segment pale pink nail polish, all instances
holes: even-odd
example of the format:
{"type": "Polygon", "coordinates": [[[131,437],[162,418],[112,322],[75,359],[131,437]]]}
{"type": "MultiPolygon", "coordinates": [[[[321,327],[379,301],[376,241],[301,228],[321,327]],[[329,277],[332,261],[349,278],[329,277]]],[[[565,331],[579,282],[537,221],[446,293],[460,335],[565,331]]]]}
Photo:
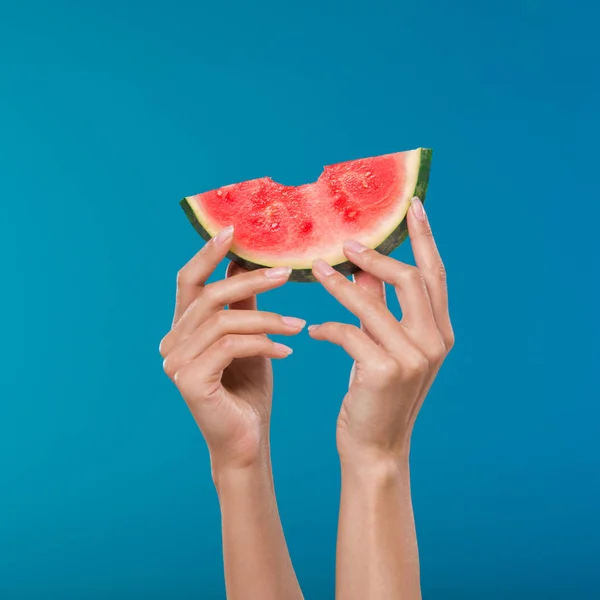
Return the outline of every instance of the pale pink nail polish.
{"type": "Polygon", "coordinates": [[[278,343],[274,343],[275,350],[279,353],[285,356],[289,356],[293,352],[292,348],[289,347],[283,344],[278,343]]]}
{"type": "Polygon", "coordinates": [[[418,197],[414,197],[411,202],[411,206],[413,213],[418,220],[422,221],[426,221],[426,216],[423,205],[418,197]]]}
{"type": "Polygon", "coordinates": [[[289,277],[291,273],[292,269],[290,267],[282,266],[274,267],[269,269],[265,272],[265,276],[272,279],[280,279],[289,277]]]}
{"type": "Polygon", "coordinates": [[[302,329],[306,325],[306,321],[305,320],[294,317],[289,317],[285,316],[281,318],[283,319],[282,320],[286,325],[295,329],[302,329]]]}
{"type": "Polygon", "coordinates": [[[329,276],[333,275],[336,271],[327,263],[321,259],[316,259],[313,264],[313,267],[320,275],[325,276],[329,276]]]}
{"type": "Polygon", "coordinates": [[[356,253],[361,253],[366,251],[369,249],[365,245],[355,240],[349,240],[344,243],[344,247],[351,252],[356,253]]]}
{"type": "Polygon", "coordinates": [[[219,244],[224,243],[229,241],[233,237],[234,229],[233,224],[221,230],[216,236],[214,241],[219,244]]]}
{"type": "Polygon", "coordinates": [[[316,330],[319,326],[318,324],[313,324],[308,327],[308,331],[312,331],[316,330]]]}

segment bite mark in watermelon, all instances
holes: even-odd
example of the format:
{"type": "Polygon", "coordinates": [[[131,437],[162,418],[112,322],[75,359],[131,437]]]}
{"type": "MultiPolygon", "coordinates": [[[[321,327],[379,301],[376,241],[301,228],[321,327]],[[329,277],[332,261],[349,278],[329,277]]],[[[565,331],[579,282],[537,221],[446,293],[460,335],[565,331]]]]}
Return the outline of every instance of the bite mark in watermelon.
{"type": "Polygon", "coordinates": [[[316,182],[298,186],[284,186],[267,177],[250,180],[184,198],[181,204],[187,216],[199,234],[207,241],[228,225],[234,225],[234,242],[227,258],[249,269],[278,266],[290,266],[293,270],[289,281],[306,282],[315,281],[311,269],[313,260],[320,257],[346,276],[359,270],[343,254],[343,241],[353,239],[388,255],[403,242],[407,235],[406,216],[412,197],[416,195],[424,202],[428,183],[432,150],[424,148],[414,150],[343,162],[326,166],[316,182]]]}

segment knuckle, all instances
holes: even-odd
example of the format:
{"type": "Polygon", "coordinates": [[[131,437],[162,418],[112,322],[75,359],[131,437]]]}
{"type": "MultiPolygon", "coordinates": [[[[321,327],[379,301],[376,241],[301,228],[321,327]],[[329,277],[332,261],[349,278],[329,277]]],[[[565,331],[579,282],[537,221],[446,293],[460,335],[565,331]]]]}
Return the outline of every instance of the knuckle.
{"type": "Polygon", "coordinates": [[[230,316],[227,311],[223,309],[214,314],[213,321],[217,328],[221,329],[225,329],[230,319],[230,316]]]}
{"type": "Polygon", "coordinates": [[[360,254],[360,256],[362,263],[368,266],[375,264],[377,264],[378,260],[381,256],[375,250],[369,249],[360,254]]]}
{"type": "Polygon", "coordinates": [[[330,287],[338,287],[343,284],[344,281],[346,281],[344,277],[342,276],[337,272],[335,272],[328,276],[327,277],[326,281],[327,281],[330,287]]]}
{"type": "Polygon", "coordinates": [[[453,331],[452,331],[444,337],[444,342],[446,353],[448,353],[453,349],[455,342],[455,337],[453,331]]]}
{"type": "Polygon", "coordinates": [[[168,352],[169,340],[168,342],[169,335],[167,335],[160,341],[159,348],[159,352],[163,359],[166,358],[168,352]]]}
{"type": "Polygon", "coordinates": [[[444,287],[446,286],[447,278],[446,270],[443,262],[440,260],[429,269],[430,273],[440,281],[444,287]]]}
{"type": "Polygon", "coordinates": [[[399,369],[396,361],[390,358],[385,358],[387,359],[378,361],[372,366],[372,372],[376,379],[380,385],[385,385],[391,382],[397,378],[399,369]]]}
{"type": "Polygon", "coordinates": [[[425,236],[429,238],[433,238],[433,232],[431,227],[428,221],[426,221],[421,231],[421,233],[425,236]]]}
{"type": "Polygon", "coordinates": [[[422,282],[423,278],[421,272],[417,267],[407,265],[398,271],[396,278],[396,284],[400,286],[407,285],[413,285],[422,282]]]}
{"type": "Polygon", "coordinates": [[[404,360],[407,370],[410,375],[421,375],[425,374],[428,370],[430,366],[429,359],[423,353],[419,352],[414,352],[409,355],[404,360]]]}
{"type": "Polygon", "coordinates": [[[432,347],[430,350],[429,358],[432,363],[436,364],[442,362],[448,352],[446,344],[441,337],[432,345],[432,347]]]}
{"type": "Polygon", "coordinates": [[[178,271],[176,281],[177,279],[177,284],[180,286],[185,286],[191,284],[191,283],[188,270],[185,266],[178,271]]]}
{"type": "Polygon", "coordinates": [[[440,340],[436,354],[436,358],[439,360],[443,360],[447,354],[449,350],[446,344],[443,340],[440,340]]]}
{"type": "Polygon", "coordinates": [[[223,308],[224,304],[222,300],[222,293],[218,282],[214,282],[207,285],[202,289],[198,298],[199,303],[206,305],[213,308],[223,308]]]}
{"type": "Polygon", "coordinates": [[[173,381],[179,386],[184,383],[186,379],[191,374],[189,367],[186,370],[186,366],[183,366],[177,370],[172,376],[173,381]]]}
{"type": "Polygon", "coordinates": [[[416,267],[412,267],[409,271],[409,275],[408,277],[411,282],[416,283],[424,283],[423,275],[422,274],[420,269],[416,267]]]}
{"type": "Polygon", "coordinates": [[[219,342],[221,347],[225,352],[229,352],[235,347],[236,343],[236,336],[228,334],[223,336],[219,342]]]}
{"type": "Polygon", "coordinates": [[[211,303],[216,301],[218,291],[214,283],[209,283],[211,284],[206,285],[201,292],[201,295],[204,301],[211,303]]]}
{"type": "Polygon", "coordinates": [[[169,377],[173,378],[176,374],[177,370],[175,362],[172,357],[168,357],[164,359],[163,364],[163,368],[165,372],[169,377]]]}
{"type": "Polygon", "coordinates": [[[342,325],[339,330],[342,337],[344,341],[352,341],[359,337],[360,337],[360,329],[353,325],[342,325]]]}

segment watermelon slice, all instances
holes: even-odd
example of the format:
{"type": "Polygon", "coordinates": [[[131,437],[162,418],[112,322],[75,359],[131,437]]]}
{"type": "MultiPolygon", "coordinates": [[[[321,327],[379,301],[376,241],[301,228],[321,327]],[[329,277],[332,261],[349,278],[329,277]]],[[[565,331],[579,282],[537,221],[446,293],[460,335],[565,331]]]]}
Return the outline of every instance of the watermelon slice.
{"type": "Polygon", "coordinates": [[[343,254],[343,241],[354,239],[384,254],[392,252],[407,236],[405,217],[412,197],[416,195],[424,202],[428,183],[432,149],[419,148],[414,150],[349,161],[326,166],[317,181],[296,187],[282,185],[267,177],[245,181],[184,198],[181,204],[187,216],[199,234],[207,241],[227,225],[234,225],[234,242],[228,258],[248,269],[286,265],[293,268],[289,281],[306,282],[315,281],[311,268],[314,259],[321,258],[346,276],[358,270],[343,254]]]}

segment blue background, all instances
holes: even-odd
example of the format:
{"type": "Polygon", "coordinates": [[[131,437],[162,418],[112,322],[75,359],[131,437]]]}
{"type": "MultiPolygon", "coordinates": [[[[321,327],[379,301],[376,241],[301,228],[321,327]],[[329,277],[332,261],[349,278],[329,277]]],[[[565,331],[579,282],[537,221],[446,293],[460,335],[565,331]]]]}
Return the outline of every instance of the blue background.
{"type": "MultiPolygon", "coordinates": [[[[324,164],[423,146],[435,148],[428,211],[448,272],[457,343],[420,414],[413,444],[413,485],[426,599],[600,598],[598,307],[600,189],[597,180],[600,90],[597,26],[600,12],[590,4],[548,0],[377,2],[228,3],[111,1],[99,2],[4,2],[0,15],[0,250],[2,255],[0,421],[0,596],[4,599],[223,598],[219,513],[204,443],[179,395],[163,373],[157,345],[170,326],[176,272],[202,245],[177,204],[182,196],[264,174],[297,185],[317,178],[324,164]]],[[[294,341],[295,355],[276,364],[273,458],[280,507],[293,559],[307,598],[333,598],[339,481],[333,428],[351,363],[339,349],[311,341],[305,333],[294,341]]],[[[350,318],[318,286],[292,285],[263,296],[262,307],[315,321],[350,318]]],[[[394,255],[410,261],[408,244],[394,255]]]]}

